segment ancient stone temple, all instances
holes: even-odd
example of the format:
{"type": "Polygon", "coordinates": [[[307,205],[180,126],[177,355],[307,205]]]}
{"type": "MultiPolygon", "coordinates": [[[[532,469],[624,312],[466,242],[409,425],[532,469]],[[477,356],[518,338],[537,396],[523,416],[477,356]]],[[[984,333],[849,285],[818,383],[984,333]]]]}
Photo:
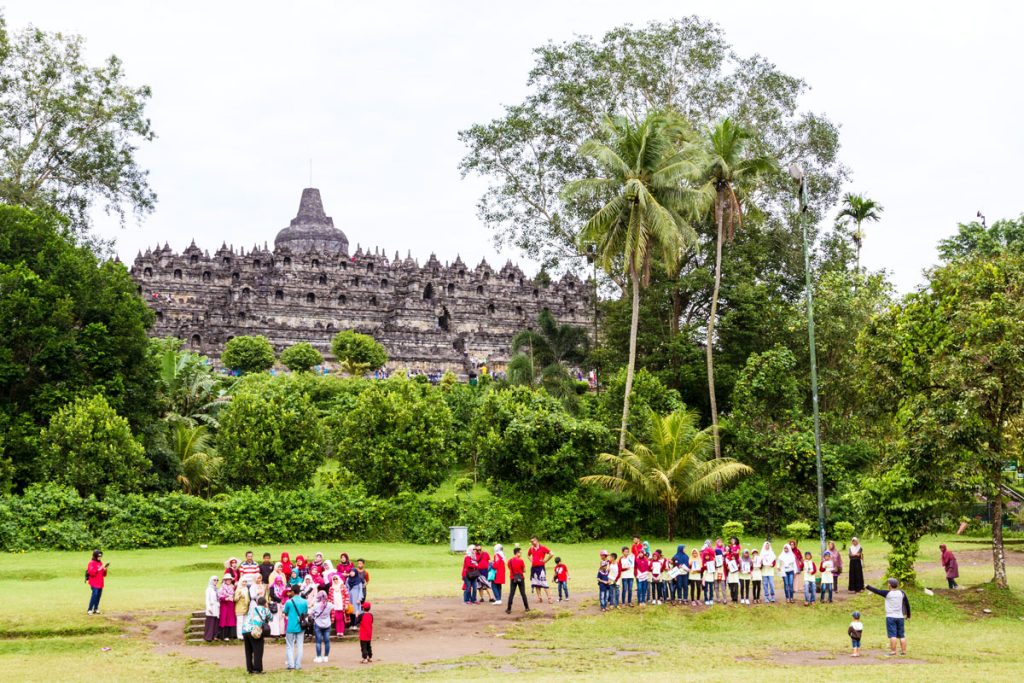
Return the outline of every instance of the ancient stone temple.
{"type": "Polygon", "coordinates": [[[351,329],[374,336],[388,350],[390,366],[428,372],[451,370],[464,376],[485,362],[498,371],[508,361],[512,336],[531,325],[546,307],[558,321],[591,329],[594,306],[591,287],[571,274],[546,284],[529,279],[511,261],[496,271],[484,261],[471,269],[459,259],[442,265],[433,254],[422,266],[410,256],[388,259],[379,249],[350,251],[347,237],[324,212],[318,189],[304,189],[296,217],[276,237],[273,248],[235,249],[224,244],[212,254],[192,243],[181,254],[166,245],[139,254],[130,270],[141,295],[156,314],[153,336],[173,336],[184,340],[186,346],[216,359],[226,342],[236,335],[265,335],[277,351],[297,342],[309,341],[330,359],[330,340],[337,331],[351,329]]]}

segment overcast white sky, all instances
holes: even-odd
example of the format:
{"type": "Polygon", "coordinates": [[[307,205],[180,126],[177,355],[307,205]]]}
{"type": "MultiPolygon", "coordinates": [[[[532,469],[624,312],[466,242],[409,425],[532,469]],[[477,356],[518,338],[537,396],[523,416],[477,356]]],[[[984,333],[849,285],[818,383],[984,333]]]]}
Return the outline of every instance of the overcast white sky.
{"type": "Polygon", "coordinates": [[[138,249],[167,240],[178,251],[193,240],[212,251],[223,241],[239,246],[268,241],[293,217],[313,159],[313,185],[321,188],[326,210],[354,244],[412,251],[422,262],[434,251],[441,260],[523,260],[515,253],[498,254],[475,212],[483,181],[461,178],[456,167],[463,153],[456,131],[500,115],[502,106],[522,99],[533,48],[549,40],[564,41],[578,34],[600,35],[616,25],[695,14],[718,21],[740,54],[759,53],[812,86],[803,106],[826,114],[841,126],[842,159],[854,172],[849,190],[867,193],[886,206],[883,222],[869,226],[862,258],[867,267],[888,269],[903,292],[921,282],[921,270],[935,261],[935,243],[981,209],[990,221],[1024,212],[1019,158],[1024,157],[1024,132],[1017,122],[1024,108],[1019,30],[1024,23],[1024,2],[800,2],[716,1],[574,2],[522,0],[515,2],[191,2],[8,0],[4,8],[10,30],[28,25],[85,35],[92,62],[114,52],[124,60],[131,82],[151,85],[154,95],[148,111],[159,138],[140,153],[160,200],[155,214],[122,230],[113,219],[101,221],[98,232],[117,239],[117,252],[129,264],[138,249]]]}

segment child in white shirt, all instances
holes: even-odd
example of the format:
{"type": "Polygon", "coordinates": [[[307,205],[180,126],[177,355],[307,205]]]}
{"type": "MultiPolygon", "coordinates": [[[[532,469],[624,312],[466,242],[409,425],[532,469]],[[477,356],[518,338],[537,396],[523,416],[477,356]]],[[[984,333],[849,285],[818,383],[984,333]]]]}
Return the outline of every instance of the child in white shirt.
{"type": "Polygon", "coordinates": [[[821,578],[821,591],[820,599],[823,604],[828,594],[828,603],[833,603],[833,585],[834,577],[832,573],[834,564],[830,551],[825,551],[822,558],[822,561],[819,567],[819,574],[821,578]]]}

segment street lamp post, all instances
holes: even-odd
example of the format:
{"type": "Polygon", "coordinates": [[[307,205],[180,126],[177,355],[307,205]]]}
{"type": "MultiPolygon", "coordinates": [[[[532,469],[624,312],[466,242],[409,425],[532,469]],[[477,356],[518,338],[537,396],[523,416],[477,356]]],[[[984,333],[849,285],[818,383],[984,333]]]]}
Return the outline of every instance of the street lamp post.
{"type": "Polygon", "coordinates": [[[825,511],[820,432],[819,403],[817,376],[811,266],[807,224],[805,216],[807,210],[805,174],[801,166],[794,163],[789,166],[789,174],[798,184],[798,210],[797,219],[802,230],[804,259],[805,263],[806,291],[812,399],[814,437],[816,460],[818,518],[820,542],[822,556],[826,548],[825,511]]]}

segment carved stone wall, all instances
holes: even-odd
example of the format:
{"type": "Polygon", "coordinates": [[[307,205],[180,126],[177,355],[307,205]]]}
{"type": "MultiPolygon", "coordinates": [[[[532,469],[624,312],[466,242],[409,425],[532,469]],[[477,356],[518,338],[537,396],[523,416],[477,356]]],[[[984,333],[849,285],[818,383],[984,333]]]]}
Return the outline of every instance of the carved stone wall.
{"type": "Polygon", "coordinates": [[[187,347],[216,358],[229,338],[242,335],[265,335],[277,351],[297,342],[308,341],[330,359],[330,340],[337,331],[351,329],[371,335],[386,347],[390,366],[424,371],[451,370],[463,376],[483,361],[499,371],[509,359],[511,337],[533,324],[546,307],[558,321],[591,329],[593,322],[592,286],[569,274],[545,286],[528,278],[510,261],[496,272],[484,261],[470,269],[458,257],[453,264],[441,264],[433,254],[422,267],[410,257],[389,259],[377,250],[348,254],[346,236],[324,215],[317,189],[304,189],[298,217],[278,235],[273,252],[266,247],[237,251],[224,244],[212,255],[193,244],[179,254],[166,245],[139,254],[130,270],[141,295],[158,316],[151,335],[183,338],[187,347]]]}

